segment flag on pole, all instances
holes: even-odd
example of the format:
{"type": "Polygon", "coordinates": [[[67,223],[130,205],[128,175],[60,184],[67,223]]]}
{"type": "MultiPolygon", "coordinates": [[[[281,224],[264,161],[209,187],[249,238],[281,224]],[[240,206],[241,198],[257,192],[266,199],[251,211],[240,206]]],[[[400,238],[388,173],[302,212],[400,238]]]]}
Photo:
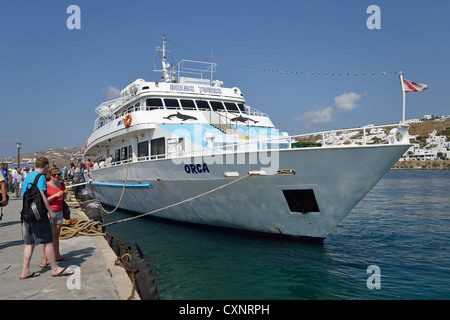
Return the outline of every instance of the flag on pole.
{"type": "Polygon", "coordinates": [[[418,83],[404,79],[403,80],[403,86],[404,92],[417,92],[421,91],[426,90],[428,89],[428,85],[418,83]]]}

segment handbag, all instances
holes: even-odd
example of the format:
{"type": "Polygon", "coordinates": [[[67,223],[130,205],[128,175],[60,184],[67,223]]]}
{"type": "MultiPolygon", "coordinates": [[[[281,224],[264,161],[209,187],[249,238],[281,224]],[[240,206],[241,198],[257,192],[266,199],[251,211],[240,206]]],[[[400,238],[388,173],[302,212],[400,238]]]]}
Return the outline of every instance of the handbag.
{"type": "Polygon", "coordinates": [[[66,202],[63,199],[62,205],[63,217],[65,220],[69,220],[70,218],[70,209],[66,202]]]}

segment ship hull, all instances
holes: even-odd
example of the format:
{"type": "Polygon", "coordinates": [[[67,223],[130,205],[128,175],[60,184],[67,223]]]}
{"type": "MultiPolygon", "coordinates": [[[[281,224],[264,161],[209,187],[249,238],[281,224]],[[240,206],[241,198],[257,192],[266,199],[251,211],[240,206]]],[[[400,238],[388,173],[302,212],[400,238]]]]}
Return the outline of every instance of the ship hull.
{"type": "Polygon", "coordinates": [[[248,152],[189,158],[165,159],[135,162],[100,169],[91,173],[93,181],[85,186],[89,195],[105,204],[138,214],[147,213],[201,195],[200,197],[152,214],[155,217],[186,223],[304,239],[323,241],[383,176],[408,148],[409,144],[354,146],[290,149],[267,152],[248,152]],[[245,176],[251,171],[259,171],[259,175],[245,176]],[[219,188],[239,178],[244,178],[223,188],[219,188]],[[121,198],[125,177],[126,181],[125,189],[121,198]]]}

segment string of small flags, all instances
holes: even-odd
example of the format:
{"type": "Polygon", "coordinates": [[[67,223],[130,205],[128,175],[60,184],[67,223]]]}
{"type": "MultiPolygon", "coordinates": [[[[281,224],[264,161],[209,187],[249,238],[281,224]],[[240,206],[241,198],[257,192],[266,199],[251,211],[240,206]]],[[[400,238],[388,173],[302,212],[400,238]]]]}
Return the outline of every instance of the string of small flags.
{"type": "Polygon", "coordinates": [[[280,70],[273,68],[267,68],[247,66],[243,65],[226,62],[206,57],[202,55],[196,53],[177,44],[166,38],[166,41],[179,48],[193,55],[212,62],[215,63],[235,67],[244,69],[260,71],[265,72],[272,72],[287,75],[313,76],[339,77],[342,76],[354,77],[361,76],[381,76],[390,75],[394,74],[397,75],[400,73],[397,71],[383,72],[323,72],[310,72],[288,71],[280,70]]]}

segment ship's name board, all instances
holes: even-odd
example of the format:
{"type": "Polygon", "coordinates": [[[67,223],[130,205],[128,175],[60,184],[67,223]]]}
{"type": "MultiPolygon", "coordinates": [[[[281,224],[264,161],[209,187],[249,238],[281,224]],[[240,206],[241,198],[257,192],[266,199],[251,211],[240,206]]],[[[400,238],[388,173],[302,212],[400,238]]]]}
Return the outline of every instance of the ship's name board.
{"type": "Polygon", "coordinates": [[[222,89],[217,87],[203,86],[188,85],[178,84],[170,84],[170,89],[171,91],[184,92],[192,93],[209,94],[222,94],[222,89]]]}
{"type": "Polygon", "coordinates": [[[206,163],[201,163],[203,164],[186,164],[184,167],[186,173],[190,174],[209,173],[210,173],[209,169],[206,163]]]}

